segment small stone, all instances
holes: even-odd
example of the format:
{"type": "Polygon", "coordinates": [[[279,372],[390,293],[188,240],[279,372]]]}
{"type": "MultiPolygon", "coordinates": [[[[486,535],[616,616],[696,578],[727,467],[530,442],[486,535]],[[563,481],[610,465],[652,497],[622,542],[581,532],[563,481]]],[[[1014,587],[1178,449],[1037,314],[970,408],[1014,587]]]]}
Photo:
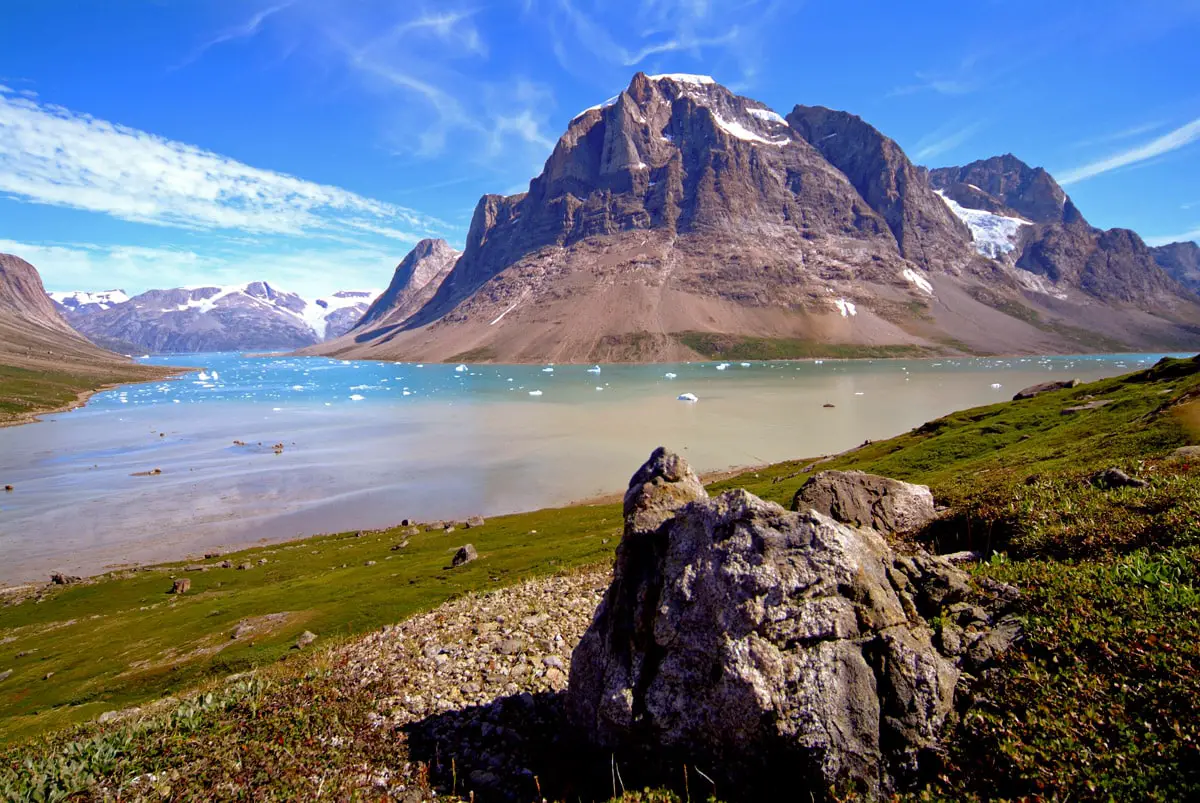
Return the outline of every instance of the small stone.
{"type": "Polygon", "coordinates": [[[248,570],[252,568],[252,564],[247,562],[238,565],[237,568],[239,570],[248,570]]]}
{"type": "Polygon", "coordinates": [[[1074,388],[1080,385],[1081,381],[1074,377],[1074,379],[1053,381],[1037,384],[1023,389],[1013,396],[1013,400],[1015,401],[1033,398],[1042,394],[1058,390],[1074,388]]]}
{"type": "Polygon", "coordinates": [[[264,558],[260,558],[257,562],[258,565],[264,565],[268,563],[268,559],[264,558]]]}
{"type": "Polygon", "coordinates": [[[556,655],[548,655],[543,658],[542,662],[545,667],[561,670],[565,669],[564,663],[560,657],[556,655]]]}
{"type": "Polygon", "coordinates": [[[395,544],[391,547],[391,551],[397,551],[403,549],[408,546],[410,540],[406,539],[399,543],[395,544]]]}
{"type": "Polygon", "coordinates": [[[222,556],[220,552],[207,552],[204,556],[206,560],[211,560],[222,556]]]}
{"type": "Polygon", "coordinates": [[[228,560],[224,560],[220,565],[221,568],[228,569],[232,568],[233,564],[228,560]]]}
{"type": "Polygon", "coordinates": [[[1176,460],[1183,461],[1200,459],[1200,445],[1193,445],[1176,448],[1170,456],[1176,460]]]}
{"type": "Polygon", "coordinates": [[[9,669],[0,673],[0,682],[5,680],[13,674],[13,670],[9,669]]]}
{"type": "Polygon", "coordinates": [[[43,677],[42,679],[44,680],[48,680],[55,674],[52,670],[51,672],[47,672],[43,677]]]}
{"type": "Polygon", "coordinates": [[[77,583],[82,581],[81,577],[69,575],[61,572],[56,572],[51,575],[51,583],[58,585],[64,585],[77,583]]]}
{"type": "Polygon", "coordinates": [[[831,403],[825,403],[824,405],[823,403],[823,408],[835,408],[835,405],[831,403]]]}
{"type": "Polygon", "coordinates": [[[519,639],[508,639],[503,641],[499,644],[498,651],[505,655],[513,655],[522,652],[524,648],[524,643],[519,639]]]}
{"type": "Polygon", "coordinates": [[[298,637],[295,646],[298,649],[302,649],[313,643],[319,637],[315,634],[306,630],[298,637]]]}
{"type": "Polygon", "coordinates": [[[175,580],[170,593],[175,594],[183,594],[190,590],[192,580],[184,578],[175,580]]]}
{"type": "Polygon", "coordinates": [[[1094,484],[1101,488],[1112,489],[1127,487],[1142,488],[1149,486],[1148,482],[1130,476],[1118,468],[1112,467],[1093,476],[1092,480],[1094,484]]]}
{"type": "Polygon", "coordinates": [[[15,489],[13,485],[9,484],[5,486],[5,491],[8,492],[13,492],[15,489]]]}
{"type": "Polygon", "coordinates": [[[485,526],[485,520],[479,516],[473,516],[467,519],[466,524],[466,528],[475,528],[485,526]]]}
{"type": "Polygon", "coordinates": [[[448,534],[454,532],[456,528],[452,525],[447,525],[444,529],[443,533],[448,534]]]}
{"type": "Polygon", "coordinates": [[[478,556],[476,549],[472,544],[466,544],[457,551],[452,561],[452,566],[457,567],[475,560],[478,556]]]}
{"type": "Polygon", "coordinates": [[[376,561],[372,560],[369,560],[364,563],[365,566],[372,566],[376,565],[376,561]]]}

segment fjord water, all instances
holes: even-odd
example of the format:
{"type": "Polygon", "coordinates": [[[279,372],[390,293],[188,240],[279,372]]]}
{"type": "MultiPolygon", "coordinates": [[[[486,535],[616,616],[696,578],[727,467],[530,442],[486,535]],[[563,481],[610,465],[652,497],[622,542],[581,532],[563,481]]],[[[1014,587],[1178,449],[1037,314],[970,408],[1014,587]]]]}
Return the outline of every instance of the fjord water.
{"type": "Polygon", "coordinates": [[[152,363],[200,368],[172,381],[124,387],[95,396],[86,407],[35,424],[0,430],[0,480],[16,487],[0,499],[0,583],[42,578],[53,569],[89,574],[114,565],[179,558],[202,551],[331,531],[528,510],[619,490],[654,447],[667,444],[703,471],[832,453],[900,432],[957,409],[1009,399],[1018,389],[1038,382],[1073,377],[1088,381],[1146,367],[1163,355],[729,363],[579,366],[422,365],[212,354],[149,359],[152,363]],[[677,400],[684,393],[696,394],[697,403],[677,400]]]}

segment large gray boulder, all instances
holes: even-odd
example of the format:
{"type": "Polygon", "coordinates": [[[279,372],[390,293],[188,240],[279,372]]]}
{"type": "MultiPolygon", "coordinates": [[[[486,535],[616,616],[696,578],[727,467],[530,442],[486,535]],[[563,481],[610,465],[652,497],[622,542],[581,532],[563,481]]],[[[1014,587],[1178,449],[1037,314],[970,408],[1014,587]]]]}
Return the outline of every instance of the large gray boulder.
{"type": "Polygon", "coordinates": [[[1033,398],[1042,394],[1059,390],[1075,388],[1081,384],[1080,380],[1076,378],[1066,380],[1050,381],[1033,385],[1023,389],[1013,396],[1014,401],[1033,398]]]}
{"type": "Polygon", "coordinates": [[[912,484],[890,478],[857,471],[826,471],[814,475],[798,490],[793,499],[792,509],[798,511],[812,509],[839,522],[857,527],[868,527],[885,534],[903,533],[919,530],[934,519],[936,515],[932,494],[927,486],[912,484]]]}
{"type": "MultiPolygon", "coordinates": [[[[934,748],[942,725],[952,709],[961,666],[969,666],[971,645],[989,635],[990,612],[963,602],[971,592],[965,574],[931,555],[898,556],[875,531],[847,527],[813,511],[789,512],[739,489],[710,499],[685,461],[660,448],[634,477],[625,499],[625,532],[617,554],[614,577],[590,627],[573,654],[566,705],[570,721],[595,747],[665,767],[696,766],[745,798],[787,790],[789,799],[823,799],[833,789],[855,788],[872,797],[886,793],[914,771],[923,753],[934,748]],[[950,649],[942,651],[928,620],[954,604],[967,610],[954,620],[950,649]]],[[[1005,647],[1001,637],[981,652],[990,659],[1005,647]]]]}

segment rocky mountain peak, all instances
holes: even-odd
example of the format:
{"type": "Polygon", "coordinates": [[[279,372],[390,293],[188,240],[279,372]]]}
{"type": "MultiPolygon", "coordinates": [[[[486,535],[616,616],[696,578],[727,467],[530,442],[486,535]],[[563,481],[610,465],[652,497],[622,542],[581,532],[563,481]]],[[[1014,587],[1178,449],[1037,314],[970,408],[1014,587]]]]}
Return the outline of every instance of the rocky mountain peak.
{"type": "Polygon", "coordinates": [[[1040,167],[1032,167],[1010,153],[973,162],[961,167],[938,168],[930,171],[930,181],[934,188],[942,191],[950,198],[968,208],[982,209],[999,214],[1015,214],[1034,223],[1087,224],[1084,219],[1065,192],[1047,171],[1040,167]]]}
{"type": "Polygon", "coordinates": [[[397,323],[408,317],[418,310],[433,296],[461,255],[443,239],[423,239],[408,253],[396,268],[390,285],[370,306],[354,328],[362,328],[390,322],[397,323]]]}
{"type": "Polygon", "coordinates": [[[1193,241],[1171,243],[1151,249],[1156,263],[1170,276],[1193,292],[1200,293],[1200,245],[1193,241]]]}
{"type": "Polygon", "coordinates": [[[15,255],[0,253],[0,311],[21,319],[59,330],[70,331],[70,327],[59,315],[52,301],[46,293],[40,276],[35,268],[29,263],[15,255]]]}
{"type": "Polygon", "coordinates": [[[912,164],[898,144],[855,115],[826,108],[796,105],[786,120],[796,132],[821,152],[826,159],[844,173],[867,203],[884,218],[896,240],[903,256],[927,268],[944,267],[962,262],[962,253],[972,236],[967,228],[934,193],[924,171],[912,164]]]}

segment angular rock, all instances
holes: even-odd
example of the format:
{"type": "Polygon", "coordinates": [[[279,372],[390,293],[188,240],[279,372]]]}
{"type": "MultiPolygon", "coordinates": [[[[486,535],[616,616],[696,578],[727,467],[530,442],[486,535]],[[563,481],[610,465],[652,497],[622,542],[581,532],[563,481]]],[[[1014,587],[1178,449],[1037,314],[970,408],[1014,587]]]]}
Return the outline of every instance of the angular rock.
{"type": "Polygon", "coordinates": [[[1109,489],[1114,489],[1127,487],[1136,488],[1144,488],[1150,484],[1144,480],[1132,477],[1116,467],[1112,467],[1092,476],[1093,483],[1102,488],[1109,489]]]}
{"type": "Polygon", "coordinates": [[[306,647],[317,640],[317,635],[311,632],[306,630],[298,637],[295,646],[298,649],[302,649],[306,647]]]}
{"type": "Polygon", "coordinates": [[[921,528],[933,520],[936,516],[932,494],[927,486],[916,485],[889,478],[856,471],[824,471],[813,476],[798,490],[793,499],[792,509],[798,511],[810,508],[837,521],[859,527],[869,527],[885,534],[912,532],[921,528]]]}
{"type": "Polygon", "coordinates": [[[457,567],[476,560],[478,556],[475,547],[471,544],[467,544],[458,549],[452,560],[452,566],[457,567]]]}
{"type": "Polygon", "coordinates": [[[191,584],[191,579],[178,579],[174,581],[170,594],[183,594],[190,590],[191,584]]]}
{"type": "Polygon", "coordinates": [[[467,519],[466,524],[466,528],[475,528],[484,526],[485,522],[484,518],[480,516],[472,516],[467,519]]]}
{"type": "Polygon", "coordinates": [[[1059,390],[1073,388],[1082,384],[1078,378],[1072,378],[1074,379],[1053,381],[1033,385],[1023,389],[1013,396],[1013,401],[1022,400],[1036,397],[1042,394],[1059,390]]]}
{"type": "Polygon", "coordinates": [[[77,583],[82,581],[81,577],[69,575],[61,572],[56,572],[51,575],[51,583],[58,585],[64,585],[77,583]]]}
{"type": "MultiPolygon", "coordinates": [[[[824,799],[831,790],[856,788],[870,800],[889,793],[915,772],[920,758],[933,748],[953,703],[965,630],[951,649],[938,650],[928,619],[970,594],[967,575],[927,553],[899,557],[875,531],[847,527],[814,511],[790,512],[739,489],[709,498],[684,460],[660,448],[634,477],[625,498],[625,533],[618,550],[613,580],[590,627],[573,654],[566,705],[568,717],[580,735],[602,751],[621,751],[665,768],[702,761],[719,775],[718,787],[737,789],[747,800],[786,788],[793,799],[824,799]]],[[[978,650],[1001,649],[1004,639],[992,640],[978,650]]],[[[975,625],[971,638],[982,639],[983,625],[975,625]]]]}

